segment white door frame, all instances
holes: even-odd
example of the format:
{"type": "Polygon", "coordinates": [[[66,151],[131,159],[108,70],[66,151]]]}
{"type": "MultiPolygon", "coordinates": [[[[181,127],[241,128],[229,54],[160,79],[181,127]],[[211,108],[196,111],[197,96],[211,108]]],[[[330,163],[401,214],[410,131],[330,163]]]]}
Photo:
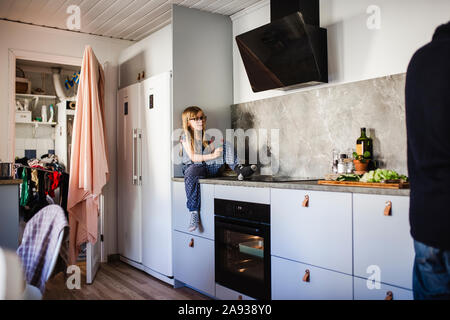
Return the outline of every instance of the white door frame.
{"type": "MultiPolygon", "coordinates": [[[[7,142],[9,147],[8,156],[11,162],[14,162],[15,150],[15,94],[16,90],[15,86],[16,70],[16,59],[60,64],[78,66],[82,66],[82,58],[43,53],[18,49],[9,49],[8,55],[9,63],[9,116],[9,132],[7,142]]],[[[100,224],[102,234],[104,234],[104,213],[103,194],[101,200],[100,224]]],[[[105,262],[105,243],[101,240],[101,247],[100,251],[101,255],[101,262],[105,262]]],[[[100,233],[98,239],[100,242],[100,233]]]]}

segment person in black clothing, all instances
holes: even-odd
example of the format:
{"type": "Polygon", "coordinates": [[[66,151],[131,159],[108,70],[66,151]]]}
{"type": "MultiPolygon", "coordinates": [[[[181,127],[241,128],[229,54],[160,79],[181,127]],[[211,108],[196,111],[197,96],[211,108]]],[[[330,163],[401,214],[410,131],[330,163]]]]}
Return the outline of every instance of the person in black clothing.
{"type": "Polygon", "coordinates": [[[415,256],[413,276],[414,299],[450,299],[450,164],[450,22],[437,28],[430,43],[421,48],[415,53],[410,62],[407,70],[405,94],[408,156],[408,170],[410,182],[410,216],[411,234],[414,239],[415,256]]]}

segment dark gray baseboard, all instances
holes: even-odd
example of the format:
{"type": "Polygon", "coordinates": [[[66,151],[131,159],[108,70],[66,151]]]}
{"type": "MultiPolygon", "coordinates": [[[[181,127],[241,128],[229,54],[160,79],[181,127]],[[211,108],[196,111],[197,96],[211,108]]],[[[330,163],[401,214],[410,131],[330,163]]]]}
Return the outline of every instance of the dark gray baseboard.
{"type": "Polygon", "coordinates": [[[113,262],[120,261],[120,255],[118,254],[111,254],[107,256],[107,261],[108,263],[113,262]]]}

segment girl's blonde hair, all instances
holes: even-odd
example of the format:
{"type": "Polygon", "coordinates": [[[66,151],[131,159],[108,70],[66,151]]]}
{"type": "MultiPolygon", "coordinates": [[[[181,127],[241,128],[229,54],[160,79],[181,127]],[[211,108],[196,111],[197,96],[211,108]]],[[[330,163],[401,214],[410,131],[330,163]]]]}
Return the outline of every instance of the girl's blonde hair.
{"type": "MultiPolygon", "coordinates": [[[[190,106],[183,111],[182,116],[182,122],[184,133],[186,138],[190,143],[192,149],[194,152],[194,133],[193,129],[189,126],[189,119],[191,118],[195,118],[199,112],[202,112],[204,116],[205,114],[202,109],[197,106],[190,106]]],[[[207,140],[206,142],[205,135],[206,128],[205,123],[203,123],[202,138],[202,145],[206,148],[209,144],[207,140]]]]}

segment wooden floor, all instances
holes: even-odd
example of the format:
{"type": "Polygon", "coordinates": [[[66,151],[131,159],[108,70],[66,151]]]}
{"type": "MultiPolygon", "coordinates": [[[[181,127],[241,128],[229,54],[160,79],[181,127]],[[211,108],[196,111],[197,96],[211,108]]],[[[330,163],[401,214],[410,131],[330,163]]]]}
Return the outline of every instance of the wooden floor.
{"type": "Polygon", "coordinates": [[[43,298],[47,300],[208,300],[209,298],[191,289],[184,287],[176,289],[169,285],[151,276],[120,261],[102,264],[96,276],[93,284],[89,285],[86,284],[85,264],[81,263],[82,278],[81,289],[77,289],[69,290],[66,286],[66,279],[64,273],[59,273],[47,282],[46,289],[43,298]]]}

